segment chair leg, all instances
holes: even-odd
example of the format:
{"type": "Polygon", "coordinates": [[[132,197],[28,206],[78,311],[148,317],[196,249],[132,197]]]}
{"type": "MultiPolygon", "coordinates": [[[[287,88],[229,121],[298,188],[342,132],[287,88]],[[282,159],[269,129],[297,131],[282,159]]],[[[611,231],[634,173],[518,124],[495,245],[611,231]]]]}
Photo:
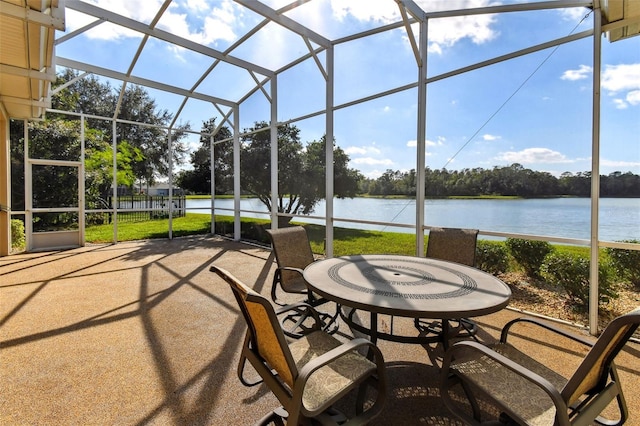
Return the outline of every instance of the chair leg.
{"type": "Polygon", "coordinates": [[[481,413],[480,408],[469,386],[462,380],[454,374],[449,374],[446,378],[443,377],[440,388],[442,401],[452,414],[453,414],[465,424],[474,425],[479,425],[481,422],[481,413]],[[452,388],[457,385],[460,385],[471,407],[472,417],[467,413],[456,402],[455,404],[450,394],[452,388]]]}
{"type": "Polygon", "coordinates": [[[288,416],[288,414],[283,407],[280,407],[271,412],[267,414],[255,423],[255,426],[265,426],[273,424],[277,426],[285,426],[285,420],[288,416]]]}
{"type": "Polygon", "coordinates": [[[333,315],[325,314],[320,314],[323,321],[323,331],[324,331],[330,334],[334,334],[338,331],[339,327],[338,319],[340,310],[341,308],[339,304],[336,304],[336,310],[333,315]],[[327,320],[324,319],[327,318],[327,320]]]}
{"type": "Polygon", "coordinates": [[[612,364],[610,370],[611,384],[615,387],[616,391],[616,396],[615,396],[618,408],[619,414],[619,418],[615,420],[608,419],[601,416],[596,417],[595,422],[597,424],[605,426],[618,426],[624,424],[628,418],[628,408],[621,387],[620,383],[620,379],[618,375],[617,370],[614,364],[612,364]]]}
{"type": "Polygon", "coordinates": [[[315,330],[318,330],[320,323],[324,324],[323,315],[319,313],[319,321],[313,315],[308,308],[302,307],[293,309],[293,313],[288,314],[280,319],[280,324],[286,336],[297,339],[315,330]],[[304,323],[310,318],[313,322],[310,326],[304,323]]]}
{"type": "Polygon", "coordinates": [[[468,384],[462,381],[460,383],[467,398],[472,408],[473,416],[477,421],[481,421],[481,411],[478,403],[471,389],[468,384]]]}
{"type": "Polygon", "coordinates": [[[244,386],[248,387],[252,387],[257,385],[263,383],[262,378],[254,382],[247,381],[244,377],[244,370],[246,366],[247,358],[245,353],[248,349],[250,338],[249,333],[247,333],[243,345],[237,369],[237,374],[240,381],[244,386]]]}

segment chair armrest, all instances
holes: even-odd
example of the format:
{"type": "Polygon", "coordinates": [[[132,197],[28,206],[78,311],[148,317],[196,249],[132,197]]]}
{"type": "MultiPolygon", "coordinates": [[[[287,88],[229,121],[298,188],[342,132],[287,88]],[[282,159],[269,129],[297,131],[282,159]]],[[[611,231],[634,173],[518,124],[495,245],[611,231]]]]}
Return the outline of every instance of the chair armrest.
{"type": "MultiPolygon", "coordinates": [[[[445,384],[450,374],[450,369],[451,361],[455,359],[455,355],[459,352],[470,353],[467,351],[473,351],[479,353],[479,356],[485,356],[489,358],[515,373],[544,391],[549,396],[556,408],[559,425],[569,425],[569,419],[567,413],[567,406],[558,389],[546,379],[484,345],[478,342],[472,341],[460,341],[451,346],[445,354],[442,367],[441,377],[442,389],[446,388],[445,384]]],[[[491,389],[481,388],[484,393],[491,395],[491,389]]],[[[458,375],[462,380],[464,378],[458,375]]]]}
{"type": "Polygon", "coordinates": [[[363,338],[355,338],[331,350],[307,363],[299,372],[299,377],[302,381],[306,382],[312,373],[322,367],[339,358],[345,354],[361,347],[368,347],[369,350],[373,352],[376,366],[383,369],[384,367],[384,362],[382,354],[378,347],[369,341],[363,338]]]}
{"type": "Polygon", "coordinates": [[[282,267],[278,267],[277,270],[281,271],[285,270],[299,273],[301,276],[303,273],[303,269],[294,267],[284,266],[282,267]]]}
{"type": "Polygon", "coordinates": [[[548,322],[528,317],[522,317],[524,318],[519,318],[509,321],[502,329],[500,340],[501,343],[506,343],[510,329],[513,325],[520,322],[524,322],[539,326],[540,327],[555,333],[569,339],[592,348],[593,343],[582,337],[559,328],[548,322]]]}

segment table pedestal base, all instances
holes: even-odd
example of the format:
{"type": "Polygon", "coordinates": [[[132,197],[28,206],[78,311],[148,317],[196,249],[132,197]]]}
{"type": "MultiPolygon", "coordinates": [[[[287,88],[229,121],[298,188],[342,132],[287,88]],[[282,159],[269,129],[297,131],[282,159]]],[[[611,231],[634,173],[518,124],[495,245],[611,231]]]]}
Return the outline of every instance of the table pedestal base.
{"type": "Polygon", "coordinates": [[[358,310],[349,308],[347,314],[342,307],[339,310],[341,319],[352,329],[360,333],[367,335],[374,344],[380,339],[401,343],[422,344],[428,344],[442,342],[444,349],[447,349],[451,338],[458,337],[472,337],[477,340],[475,337],[477,330],[477,325],[471,319],[457,319],[453,320],[443,319],[437,319],[431,320],[416,318],[414,322],[415,329],[420,333],[415,336],[402,335],[393,333],[393,323],[389,333],[378,331],[378,314],[374,312],[369,312],[370,316],[370,325],[367,327],[357,322],[353,317],[358,310]],[[452,327],[452,323],[458,324],[452,327]]]}

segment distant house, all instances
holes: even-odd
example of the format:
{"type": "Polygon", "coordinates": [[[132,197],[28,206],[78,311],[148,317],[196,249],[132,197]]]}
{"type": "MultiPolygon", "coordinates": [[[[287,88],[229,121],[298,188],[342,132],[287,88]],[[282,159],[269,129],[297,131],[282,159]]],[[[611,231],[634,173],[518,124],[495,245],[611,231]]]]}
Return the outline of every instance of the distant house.
{"type": "MultiPolygon", "coordinates": [[[[167,183],[158,183],[148,188],[148,195],[155,196],[169,196],[169,191],[170,185],[167,183]]],[[[173,186],[173,196],[180,196],[184,195],[184,189],[173,186]]]]}

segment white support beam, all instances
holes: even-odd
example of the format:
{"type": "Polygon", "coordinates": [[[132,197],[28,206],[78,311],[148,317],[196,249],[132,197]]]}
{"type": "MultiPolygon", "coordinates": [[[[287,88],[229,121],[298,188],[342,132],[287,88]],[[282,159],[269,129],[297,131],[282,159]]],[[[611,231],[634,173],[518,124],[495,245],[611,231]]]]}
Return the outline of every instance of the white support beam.
{"type": "Polygon", "coordinates": [[[0,74],[5,74],[18,76],[47,81],[51,82],[55,81],[56,77],[55,72],[53,72],[53,68],[46,68],[42,71],[38,71],[12,66],[13,65],[0,64],[0,74]]]}
{"type": "Polygon", "coordinates": [[[325,166],[326,189],[325,198],[326,208],[325,215],[326,219],[325,228],[325,256],[329,258],[333,257],[334,229],[334,180],[335,176],[334,169],[334,152],[333,148],[334,134],[334,96],[335,82],[334,57],[335,53],[332,45],[326,52],[327,73],[326,90],[326,126],[325,135],[326,157],[325,166]]]}
{"type": "Polygon", "coordinates": [[[210,215],[211,219],[210,224],[210,233],[215,234],[215,176],[215,166],[214,137],[213,135],[209,137],[210,159],[210,195],[211,193],[210,215]]]}
{"type": "Polygon", "coordinates": [[[8,96],[0,96],[0,103],[7,104],[14,104],[23,105],[42,108],[51,108],[51,103],[50,99],[48,100],[44,99],[38,100],[31,100],[27,99],[8,96]]]}
{"type": "Polygon", "coordinates": [[[270,113],[271,118],[269,123],[270,127],[270,163],[271,167],[270,171],[271,205],[271,210],[270,214],[271,220],[271,229],[277,229],[279,222],[278,218],[279,182],[278,163],[279,165],[278,146],[277,100],[278,102],[277,83],[277,76],[272,79],[270,88],[271,90],[270,113]]]}
{"type": "Polygon", "coordinates": [[[156,28],[151,28],[147,25],[112,12],[78,0],[67,0],[67,7],[69,8],[89,15],[124,27],[142,34],[150,36],[196,52],[209,57],[220,59],[230,64],[241,68],[248,69],[267,76],[273,76],[275,72],[252,63],[223,53],[219,51],[187,39],[156,28]]]}
{"type": "Polygon", "coordinates": [[[167,150],[166,154],[168,157],[168,182],[169,186],[168,199],[169,212],[168,223],[168,239],[171,240],[173,239],[173,177],[173,157],[172,153],[173,149],[172,136],[172,132],[170,128],[167,133],[167,150]]]}
{"type": "Polygon", "coordinates": [[[325,70],[323,65],[318,56],[316,51],[314,51],[313,47],[307,37],[303,37],[303,39],[318,68],[326,81],[328,77],[326,70],[325,70]]]}
{"type": "Polygon", "coordinates": [[[256,84],[256,88],[259,88],[262,92],[267,100],[271,102],[272,97],[267,92],[264,88],[264,84],[268,81],[260,82],[254,73],[249,70],[247,70],[252,78],[256,84]]]}
{"type": "Polygon", "coordinates": [[[590,248],[589,307],[589,331],[591,335],[598,335],[599,283],[599,211],[600,189],[600,136],[601,104],[601,74],[602,60],[601,51],[602,43],[601,20],[602,16],[598,7],[594,16],[593,57],[593,78],[592,85],[593,89],[592,112],[592,142],[591,189],[591,221],[590,248]]]}
{"type": "Polygon", "coordinates": [[[234,175],[233,179],[234,195],[234,235],[233,239],[236,241],[240,241],[241,237],[241,218],[240,207],[241,186],[240,173],[239,173],[241,165],[240,150],[240,129],[239,106],[235,106],[233,114],[233,165],[234,175]]]}
{"type": "Polygon", "coordinates": [[[420,54],[420,50],[417,45],[413,31],[407,13],[406,7],[404,2],[400,0],[396,0],[398,4],[401,15],[404,23],[408,38],[415,56],[416,62],[418,67],[421,67],[422,65],[420,54]]]}
{"type": "Polygon", "coordinates": [[[58,57],[56,61],[58,65],[99,75],[106,77],[147,87],[183,96],[214,103],[218,103],[232,108],[236,103],[231,101],[195,92],[151,80],[146,79],[133,76],[127,76],[126,74],[109,69],[95,66],[66,58],[58,57]]]}
{"type": "Polygon", "coordinates": [[[65,23],[63,18],[60,14],[56,13],[56,9],[46,9],[50,12],[47,13],[35,10],[28,7],[18,6],[4,1],[0,3],[0,15],[3,15],[19,19],[27,22],[34,23],[47,27],[53,28],[57,30],[64,31],[65,29],[65,23]]]}
{"type": "Polygon", "coordinates": [[[420,23],[419,41],[420,51],[420,65],[418,68],[418,81],[417,132],[416,185],[416,228],[415,232],[416,240],[415,244],[416,252],[416,256],[421,257],[425,256],[424,243],[425,205],[426,185],[425,181],[426,143],[427,107],[427,59],[428,31],[428,20],[426,19],[420,23]]]}
{"type": "Polygon", "coordinates": [[[307,37],[325,48],[329,48],[331,45],[331,41],[318,33],[317,33],[302,25],[296,21],[284,15],[280,14],[275,10],[258,1],[252,0],[234,0],[238,3],[260,15],[304,37],[307,37]]]}
{"type": "Polygon", "coordinates": [[[425,13],[421,7],[416,4],[413,0],[396,0],[401,9],[405,9],[417,20],[422,22],[425,18],[425,13]]]}
{"type": "Polygon", "coordinates": [[[520,12],[540,10],[556,9],[574,7],[585,7],[589,8],[593,7],[593,1],[589,0],[554,0],[552,1],[501,5],[476,8],[469,8],[463,9],[432,12],[426,13],[426,17],[430,19],[451,17],[501,13],[512,12],[520,12]]]}
{"type": "Polygon", "coordinates": [[[96,20],[84,26],[73,31],[58,38],[54,42],[54,46],[65,42],[101,24],[106,22],[97,18],[96,20]]]}

